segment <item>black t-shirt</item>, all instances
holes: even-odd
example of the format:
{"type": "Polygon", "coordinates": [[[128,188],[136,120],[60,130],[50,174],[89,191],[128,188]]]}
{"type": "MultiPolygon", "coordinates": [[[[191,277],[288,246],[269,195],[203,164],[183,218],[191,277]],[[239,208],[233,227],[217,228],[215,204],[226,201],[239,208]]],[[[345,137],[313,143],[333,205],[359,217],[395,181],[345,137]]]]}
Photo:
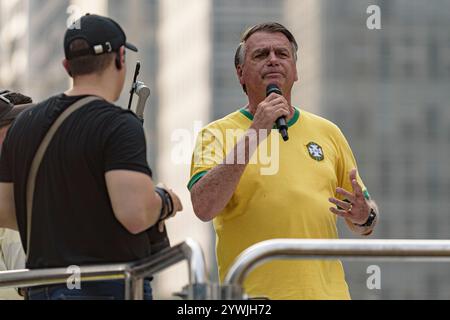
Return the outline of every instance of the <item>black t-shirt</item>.
{"type": "MultiPolygon", "coordinates": [[[[150,245],[146,232],[136,235],[129,233],[115,217],[107,190],[104,174],[111,170],[130,170],[140,172],[152,176],[146,160],[146,143],[142,124],[132,112],[124,110],[105,101],[101,100],[92,102],[76,111],[66,119],[54,136],[46,152],[37,175],[34,198],[31,237],[31,250],[27,264],[27,268],[66,267],[72,265],[85,265],[134,261],[150,255],[150,245]]],[[[70,97],[62,94],[53,97],[22,113],[10,129],[4,142],[0,163],[0,182],[14,182],[16,213],[22,242],[26,251],[26,181],[33,157],[44,136],[57,117],[72,104],[85,96],[70,97]]]]}

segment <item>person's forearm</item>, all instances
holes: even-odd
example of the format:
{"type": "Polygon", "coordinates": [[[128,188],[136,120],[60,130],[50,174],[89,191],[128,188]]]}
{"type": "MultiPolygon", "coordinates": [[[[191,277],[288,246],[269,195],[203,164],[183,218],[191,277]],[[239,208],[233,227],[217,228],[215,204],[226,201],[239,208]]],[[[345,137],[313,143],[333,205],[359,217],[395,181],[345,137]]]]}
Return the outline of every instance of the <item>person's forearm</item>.
{"type": "Polygon", "coordinates": [[[147,219],[147,223],[145,225],[148,227],[143,230],[146,230],[157,223],[159,221],[161,214],[162,207],[163,205],[161,197],[156,192],[152,192],[152,195],[150,204],[146,211],[145,215],[147,219]]]}
{"type": "Polygon", "coordinates": [[[12,183],[0,183],[0,228],[5,228],[14,230],[18,231],[18,227],[16,219],[16,213],[14,199],[14,187],[12,183]]]}
{"type": "Polygon", "coordinates": [[[233,152],[229,153],[225,161],[211,170],[195,184],[191,190],[191,198],[193,205],[194,211],[198,218],[204,221],[209,221],[216,217],[225,207],[230,200],[251,157],[255,150],[257,145],[256,141],[257,137],[253,130],[249,130],[246,134],[235,146],[233,152]],[[239,156],[239,150],[243,150],[245,143],[245,159],[239,156]]]}
{"type": "Polygon", "coordinates": [[[0,228],[10,229],[13,230],[18,231],[18,227],[16,218],[15,209],[10,206],[0,207],[0,228]]]}
{"type": "Polygon", "coordinates": [[[0,216],[0,228],[10,229],[16,231],[18,231],[18,226],[15,217],[9,217],[2,219],[0,216]]]}

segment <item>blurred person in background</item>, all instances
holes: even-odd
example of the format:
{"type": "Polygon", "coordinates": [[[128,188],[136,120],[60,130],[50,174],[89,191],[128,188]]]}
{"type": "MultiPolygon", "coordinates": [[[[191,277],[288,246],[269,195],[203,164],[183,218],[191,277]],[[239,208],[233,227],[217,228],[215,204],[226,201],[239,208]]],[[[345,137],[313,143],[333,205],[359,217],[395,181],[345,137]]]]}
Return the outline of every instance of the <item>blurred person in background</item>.
{"type": "MultiPolygon", "coordinates": [[[[1,153],[1,148],[7,132],[12,123],[21,112],[33,106],[31,98],[20,93],[12,92],[9,90],[0,90],[0,155],[1,153]]],[[[18,232],[10,229],[0,228],[0,271],[23,269],[25,268],[25,254],[22,247],[22,243],[18,232]]],[[[0,299],[22,299],[15,289],[0,289],[0,299]]]]}

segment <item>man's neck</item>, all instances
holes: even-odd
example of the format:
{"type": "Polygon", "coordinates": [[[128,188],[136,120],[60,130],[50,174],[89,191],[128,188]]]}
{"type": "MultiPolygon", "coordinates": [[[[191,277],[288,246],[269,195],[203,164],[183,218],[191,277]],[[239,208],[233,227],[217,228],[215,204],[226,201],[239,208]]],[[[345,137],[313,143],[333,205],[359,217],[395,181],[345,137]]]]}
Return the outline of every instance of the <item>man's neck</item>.
{"type": "Polygon", "coordinates": [[[64,93],[69,96],[92,95],[100,97],[111,103],[112,103],[117,99],[114,95],[114,91],[109,84],[109,83],[98,77],[80,77],[74,80],[73,87],[64,93]]]}

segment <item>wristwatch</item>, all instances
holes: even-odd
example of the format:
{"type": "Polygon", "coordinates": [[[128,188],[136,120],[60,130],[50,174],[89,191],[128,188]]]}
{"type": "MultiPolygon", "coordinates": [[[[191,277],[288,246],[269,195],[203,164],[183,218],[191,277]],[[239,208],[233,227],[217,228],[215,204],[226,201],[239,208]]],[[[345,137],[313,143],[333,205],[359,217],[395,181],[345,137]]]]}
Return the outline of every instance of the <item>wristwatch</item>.
{"type": "Polygon", "coordinates": [[[160,222],[166,219],[172,215],[174,210],[174,206],[173,201],[169,192],[163,188],[157,187],[155,187],[155,191],[160,197],[162,201],[162,205],[158,222],[160,222]]]}
{"type": "Polygon", "coordinates": [[[361,227],[368,227],[372,226],[373,223],[377,215],[373,208],[371,208],[368,219],[367,220],[364,224],[358,224],[354,223],[354,225],[361,227]]]}

